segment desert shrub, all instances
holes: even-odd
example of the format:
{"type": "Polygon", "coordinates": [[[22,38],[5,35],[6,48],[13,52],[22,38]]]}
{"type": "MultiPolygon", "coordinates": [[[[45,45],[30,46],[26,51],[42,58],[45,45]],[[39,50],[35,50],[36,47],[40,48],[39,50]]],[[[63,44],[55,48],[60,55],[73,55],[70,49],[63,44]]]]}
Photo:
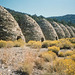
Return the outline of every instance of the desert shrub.
{"type": "Polygon", "coordinates": [[[25,42],[21,39],[16,40],[21,44],[20,47],[25,45],[25,42]]]}
{"type": "Polygon", "coordinates": [[[75,38],[67,38],[67,40],[71,42],[73,46],[74,49],[75,47],[75,38]]]}
{"type": "Polygon", "coordinates": [[[42,44],[42,48],[46,48],[50,46],[49,45],[51,41],[47,40],[48,41],[44,41],[42,44]]]}
{"type": "Polygon", "coordinates": [[[19,40],[15,40],[14,43],[14,47],[21,47],[25,45],[25,42],[21,39],[17,39],[19,40]]]}
{"type": "Polygon", "coordinates": [[[33,44],[37,41],[32,41],[32,40],[28,42],[27,45],[28,46],[34,45],[33,44]]]}
{"type": "Polygon", "coordinates": [[[0,43],[0,48],[5,47],[6,47],[7,43],[6,41],[1,40],[0,43]]]}
{"type": "Polygon", "coordinates": [[[48,51],[48,53],[52,55],[52,60],[55,60],[57,57],[57,55],[53,52],[52,51],[48,51]]]}
{"type": "Polygon", "coordinates": [[[69,40],[71,43],[75,43],[75,38],[69,38],[69,40]]]}
{"type": "Polygon", "coordinates": [[[75,75],[75,62],[73,60],[69,59],[65,59],[64,61],[63,59],[63,63],[66,67],[66,70],[64,71],[68,74],[66,75],[75,75]]]}
{"type": "Polygon", "coordinates": [[[64,55],[65,57],[64,52],[59,52],[58,55],[60,57],[64,57],[64,55]]]}
{"type": "Polygon", "coordinates": [[[68,56],[66,57],[73,55],[75,53],[73,49],[73,51],[69,50],[68,50],[64,52],[59,52],[58,56],[61,57],[65,57],[68,56]]]}
{"type": "Polygon", "coordinates": [[[53,40],[55,41],[51,41],[49,46],[51,47],[52,46],[57,46],[58,43],[59,45],[59,41],[57,40],[53,40]]]}
{"type": "Polygon", "coordinates": [[[50,62],[56,59],[56,57],[57,57],[55,53],[51,51],[47,52],[44,52],[40,53],[39,57],[43,58],[45,61],[50,62]]]}
{"type": "Polygon", "coordinates": [[[16,40],[24,45],[26,43],[21,39],[16,40]]]}
{"type": "Polygon", "coordinates": [[[13,41],[7,41],[6,46],[8,48],[15,46],[14,45],[13,41]]]}
{"type": "Polygon", "coordinates": [[[58,44],[56,45],[59,47],[61,48],[59,49],[71,49],[73,46],[71,42],[65,39],[60,39],[58,44]]]}
{"type": "Polygon", "coordinates": [[[64,74],[62,75],[75,75],[75,62],[73,60],[69,59],[57,59],[59,60],[55,60],[54,63],[53,68],[54,66],[54,71],[60,74],[60,75],[64,74]]]}
{"type": "Polygon", "coordinates": [[[55,41],[46,40],[48,41],[44,41],[42,44],[42,48],[47,48],[52,46],[56,46],[57,45],[59,41],[55,40],[55,41]]]}
{"type": "Polygon", "coordinates": [[[33,45],[34,48],[41,48],[42,44],[40,41],[36,41],[33,45]]]}
{"type": "Polygon", "coordinates": [[[65,75],[64,69],[65,71],[65,66],[64,65],[62,61],[61,63],[62,59],[56,59],[53,63],[53,71],[58,73],[60,75],[65,75]]]}
{"type": "MultiPolygon", "coordinates": [[[[49,62],[47,62],[42,58],[37,58],[35,62],[36,66],[34,67],[40,70],[46,70],[44,71],[48,72],[49,75],[51,75],[49,74],[53,72],[53,67],[51,66],[53,63],[53,61],[49,62]]],[[[40,75],[42,75],[46,72],[42,72],[44,73],[40,75]]]]}
{"type": "Polygon", "coordinates": [[[67,56],[71,56],[73,53],[74,52],[69,50],[65,52],[64,55],[67,56]]]}
{"type": "Polygon", "coordinates": [[[26,73],[30,75],[32,73],[34,65],[35,57],[33,54],[33,52],[31,52],[27,51],[24,56],[23,61],[19,64],[20,66],[20,68],[19,68],[21,71],[26,73]]]}
{"type": "Polygon", "coordinates": [[[56,53],[57,55],[60,49],[59,47],[53,46],[52,47],[48,47],[48,51],[51,51],[56,53]]]}
{"type": "Polygon", "coordinates": [[[35,65],[37,66],[34,66],[38,69],[42,70],[44,67],[45,62],[44,59],[40,58],[39,58],[35,60],[35,65]]]}
{"type": "Polygon", "coordinates": [[[21,45],[21,43],[16,40],[15,42],[14,40],[14,47],[20,47],[21,45]]]}
{"type": "Polygon", "coordinates": [[[42,44],[42,48],[47,48],[52,46],[56,46],[61,48],[62,49],[69,49],[73,48],[75,40],[75,38],[69,38],[65,39],[61,39],[53,41],[49,40],[44,41],[42,44]]]}
{"type": "Polygon", "coordinates": [[[75,54],[73,54],[72,56],[71,54],[71,59],[75,61],[75,54]]]}
{"type": "Polygon", "coordinates": [[[14,46],[15,47],[20,47],[25,45],[25,42],[21,39],[14,41],[5,41],[1,40],[0,43],[0,48],[5,47],[9,48],[14,46]]]}
{"type": "Polygon", "coordinates": [[[73,44],[73,48],[75,48],[75,44],[73,44]]]}
{"type": "Polygon", "coordinates": [[[42,44],[40,41],[29,41],[27,44],[27,46],[29,46],[33,48],[41,48],[42,44]]]}
{"type": "Polygon", "coordinates": [[[73,51],[73,54],[75,54],[75,48],[73,51]]]}
{"type": "Polygon", "coordinates": [[[33,64],[26,61],[24,62],[23,62],[21,67],[21,71],[24,72],[28,73],[30,75],[32,72],[33,68],[33,64]]]}

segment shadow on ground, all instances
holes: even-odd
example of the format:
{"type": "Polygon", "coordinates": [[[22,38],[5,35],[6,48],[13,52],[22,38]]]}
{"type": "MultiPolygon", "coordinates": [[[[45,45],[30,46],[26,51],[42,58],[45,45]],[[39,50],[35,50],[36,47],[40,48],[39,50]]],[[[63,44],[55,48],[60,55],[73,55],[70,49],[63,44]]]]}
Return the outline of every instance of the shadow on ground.
{"type": "Polygon", "coordinates": [[[15,71],[15,74],[22,75],[30,75],[26,72],[18,71],[15,71]]]}

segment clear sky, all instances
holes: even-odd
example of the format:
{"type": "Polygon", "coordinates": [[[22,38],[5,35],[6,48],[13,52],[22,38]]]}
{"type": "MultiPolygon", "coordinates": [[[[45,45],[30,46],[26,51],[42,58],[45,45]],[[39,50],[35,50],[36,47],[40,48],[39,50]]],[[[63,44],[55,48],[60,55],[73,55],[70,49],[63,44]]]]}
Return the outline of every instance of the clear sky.
{"type": "Polygon", "coordinates": [[[35,14],[40,15],[42,15],[46,17],[55,16],[60,16],[68,14],[75,14],[75,0],[0,0],[0,5],[1,5],[8,8],[18,11],[26,13],[33,15],[35,14]]]}

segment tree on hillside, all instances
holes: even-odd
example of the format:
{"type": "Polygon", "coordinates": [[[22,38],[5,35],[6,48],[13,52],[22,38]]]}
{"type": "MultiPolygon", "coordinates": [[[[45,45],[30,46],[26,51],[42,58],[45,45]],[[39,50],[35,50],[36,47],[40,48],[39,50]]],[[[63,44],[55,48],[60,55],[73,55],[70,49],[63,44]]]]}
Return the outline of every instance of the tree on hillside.
{"type": "Polygon", "coordinates": [[[65,20],[61,20],[60,23],[63,23],[61,24],[66,25],[67,24],[65,20]]]}

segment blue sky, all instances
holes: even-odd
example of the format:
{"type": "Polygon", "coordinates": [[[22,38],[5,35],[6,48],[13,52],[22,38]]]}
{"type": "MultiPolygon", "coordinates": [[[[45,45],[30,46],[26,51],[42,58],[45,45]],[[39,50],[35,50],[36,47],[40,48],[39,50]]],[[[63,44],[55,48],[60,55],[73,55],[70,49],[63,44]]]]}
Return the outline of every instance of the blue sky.
{"type": "Polygon", "coordinates": [[[0,5],[1,5],[8,8],[18,11],[26,13],[33,15],[33,14],[42,15],[46,17],[55,16],[60,16],[68,14],[75,14],[75,0],[0,0],[0,5]]]}

